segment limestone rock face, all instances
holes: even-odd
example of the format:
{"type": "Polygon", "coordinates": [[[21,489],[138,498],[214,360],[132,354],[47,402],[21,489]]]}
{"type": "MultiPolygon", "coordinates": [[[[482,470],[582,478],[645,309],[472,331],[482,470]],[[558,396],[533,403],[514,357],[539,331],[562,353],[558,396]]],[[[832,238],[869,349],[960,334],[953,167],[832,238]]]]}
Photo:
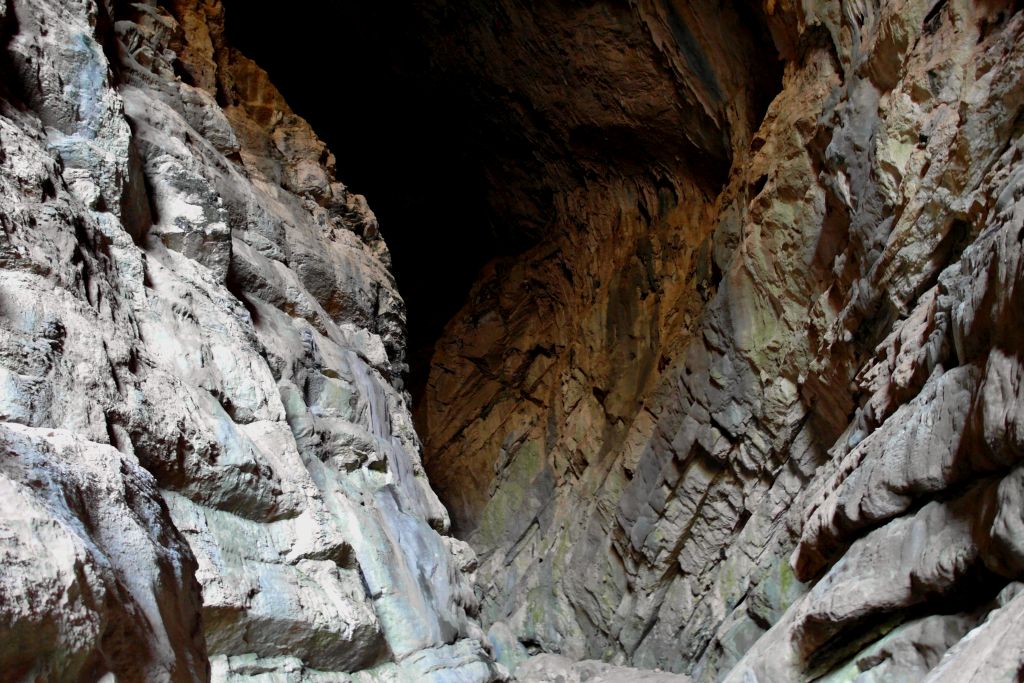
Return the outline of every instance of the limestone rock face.
{"type": "Polygon", "coordinates": [[[0,668],[4,680],[229,680],[489,681],[500,676],[482,644],[471,580],[475,559],[466,545],[445,536],[449,517],[426,482],[406,397],[402,392],[404,311],[372,211],[334,177],[334,158],[303,120],[293,113],[261,70],[223,42],[223,11],[218,2],[95,2],[91,0],[11,0],[0,3],[4,66],[0,91],[0,484],[0,668]]]}
{"type": "Polygon", "coordinates": [[[152,476],[129,454],[122,454],[111,446],[84,440],[65,430],[40,429],[7,422],[0,429],[3,452],[0,470],[4,573],[0,579],[3,602],[0,608],[4,636],[0,650],[6,679],[69,681],[88,679],[106,670],[123,680],[196,680],[208,671],[199,619],[200,591],[195,579],[196,563],[182,535],[174,527],[152,476]]]}
{"type": "Polygon", "coordinates": [[[644,671],[616,666],[593,660],[575,662],[563,656],[548,654],[542,654],[534,657],[516,669],[516,679],[533,683],[614,683],[624,681],[635,683],[691,683],[687,676],[655,671],[644,671]]]}
{"type": "MultiPolygon", "coordinates": [[[[662,95],[679,78],[678,102],[706,102],[692,75],[722,93],[723,114],[689,122],[718,128],[721,138],[685,133],[708,158],[726,159],[731,169],[714,188],[700,165],[676,163],[677,149],[658,149],[638,113],[609,104],[608,120],[594,122],[592,108],[518,82],[526,111],[561,117],[544,130],[555,140],[604,139],[628,129],[646,142],[591,159],[568,185],[564,156],[537,170],[536,177],[561,189],[550,209],[549,235],[519,259],[493,264],[438,344],[419,421],[431,480],[452,511],[456,531],[477,550],[482,619],[502,652],[553,652],[684,673],[696,681],[1020,681],[1024,633],[1012,625],[1021,618],[1022,520],[1022,239],[1024,235],[1024,16],[1019,3],[948,0],[795,3],[757,2],[777,53],[751,54],[713,37],[700,3],[632,3],[630,21],[650,22],[649,38],[565,46],[563,33],[597,31],[609,21],[600,3],[539,35],[520,29],[480,58],[502,79],[503,57],[548,39],[576,67],[574,89],[634,103],[653,95],[654,82],[605,77],[585,65],[641,58],[648,43],[679,69],[657,83],[662,95]],[[784,61],[783,81],[759,126],[745,127],[752,100],[743,68],[778,57],[784,61]],[[708,69],[694,71],[694,50],[708,69]]],[[[538,10],[517,25],[540,24],[538,10]]]]}

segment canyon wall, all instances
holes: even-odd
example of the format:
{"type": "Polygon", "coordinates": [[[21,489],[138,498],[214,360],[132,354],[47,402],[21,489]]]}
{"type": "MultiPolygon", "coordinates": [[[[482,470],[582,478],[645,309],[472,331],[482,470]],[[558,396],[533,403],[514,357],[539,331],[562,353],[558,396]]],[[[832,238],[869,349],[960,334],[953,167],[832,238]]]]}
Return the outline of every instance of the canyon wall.
{"type": "MultiPolygon", "coordinates": [[[[1016,0],[591,1],[458,3],[423,0],[414,7],[433,68],[465,93],[477,117],[489,205],[522,253],[492,261],[437,344],[415,426],[405,387],[405,311],[374,213],[336,177],[336,159],[257,66],[227,44],[218,0],[0,0],[0,670],[5,681],[482,682],[506,679],[505,666],[525,681],[1015,681],[1024,679],[1024,291],[1024,7],[1016,0]]],[[[358,65],[314,64],[339,78],[358,65]]]]}
{"type": "Polygon", "coordinates": [[[223,43],[223,11],[218,2],[95,2],[91,0],[2,0],[0,9],[3,64],[0,88],[0,434],[0,678],[6,681],[347,681],[489,681],[499,674],[482,647],[471,580],[476,558],[464,543],[445,535],[449,518],[426,481],[400,375],[404,370],[404,312],[373,213],[334,176],[335,159],[253,63],[223,43]]]}
{"type": "Polygon", "coordinates": [[[560,3],[527,9],[500,2],[478,21],[457,23],[437,52],[445,65],[487,84],[480,96],[490,107],[511,111],[509,133],[543,152],[502,162],[525,180],[496,186],[495,207],[516,206],[536,245],[520,257],[492,263],[438,343],[418,420],[430,479],[451,511],[456,532],[477,550],[481,617],[502,660],[511,666],[538,651],[686,672],[696,681],[899,680],[1020,681],[1024,659],[1024,551],[1022,358],[1024,199],[1024,11],[1015,2],[955,0],[727,3],[638,2],[560,3]],[[774,45],[759,44],[746,33],[759,23],[774,45]],[[775,60],[785,64],[780,83],[772,80],[775,60]]]}

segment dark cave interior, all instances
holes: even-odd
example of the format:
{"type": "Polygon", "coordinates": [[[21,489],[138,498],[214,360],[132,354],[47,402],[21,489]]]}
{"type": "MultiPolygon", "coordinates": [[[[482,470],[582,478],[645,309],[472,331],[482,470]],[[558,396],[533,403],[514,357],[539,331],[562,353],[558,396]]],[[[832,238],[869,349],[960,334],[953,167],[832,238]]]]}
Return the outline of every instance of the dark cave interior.
{"type": "Polygon", "coordinates": [[[485,168],[488,151],[480,145],[482,116],[460,85],[432,71],[428,49],[421,38],[417,3],[363,3],[310,1],[305,12],[270,11],[268,4],[249,0],[227,0],[226,27],[230,42],[266,69],[296,112],[307,120],[336,155],[339,178],[354,191],[366,195],[391,251],[394,271],[407,308],[410,375],[409,385],[414,395],[425,380],[432,346],[446,323],[461,306],[481,267],[497,256],[517,253],[527,242],[488,208],[485,168]]]}
{"type": "Polygon", "coordinates": [[[598,188],[607,176],[689,176],[712,198],[723,187],[732,159],[734,116],[748,119],[738,129],[755,129],[781,82],[781,63],[756,4],[727,3],[731,29],[749,47],[734,57],[750,71],[749,111],[734,115],[717,82],[730,67],[706,62],[707,36],[695,36],[681,17],[679,2],[653,3],[668,16],[666,27],[685,64],[672,67],[646,34],[633,4],[619,1],[563,0],[524,7],[497,0],[463,3],[435,0],[384,3],[307,0],[299,11],[281,12],[264,0],[225,0],[228,41],[265,69],[297,114],[306,119],[337,157],[337,176],[352,190],[366,196],[391,252],[394,272],[407,308],[409,387],[415,402],[426,384],[434,345],[446,324],[466,302],[483,266],[499,258],[516,256],[576,219],[559,214],[560,201],[574,188],[598,188]]]}

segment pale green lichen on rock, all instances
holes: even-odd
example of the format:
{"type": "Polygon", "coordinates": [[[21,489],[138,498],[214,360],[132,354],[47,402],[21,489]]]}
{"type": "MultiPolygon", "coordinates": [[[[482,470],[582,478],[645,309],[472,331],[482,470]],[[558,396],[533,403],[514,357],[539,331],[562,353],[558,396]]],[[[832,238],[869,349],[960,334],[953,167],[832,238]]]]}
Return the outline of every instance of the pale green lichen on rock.
{"type": "Polygon", "coordinates": [[[479,526],[473,534],[473,543],[479,548],[486,549],[493,548],[501,538],[511,532],[524,533],[543,502],[535,497],[534,483],[546,466],[541,443],[531,439],[525,441],[510,457],[510,461],[502,476],[502,483],[482,512],[479,526]]]}

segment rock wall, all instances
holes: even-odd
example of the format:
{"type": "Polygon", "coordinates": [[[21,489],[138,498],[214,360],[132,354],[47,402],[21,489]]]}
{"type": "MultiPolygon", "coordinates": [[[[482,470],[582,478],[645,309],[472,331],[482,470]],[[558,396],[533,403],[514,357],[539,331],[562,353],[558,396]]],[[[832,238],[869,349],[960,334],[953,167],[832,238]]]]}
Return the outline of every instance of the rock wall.
{"type": "Polygon", "coordinates": [[[418,416],[430,478],[452,512],[455,529],[477,549],[481,614],[502,661],[513,664],[537,650],[683,672],[700,681],[895,680],[1020,681],[1024,659],[1021,471],[1022,249],[1024,234],[1024,13],[1017,2],[955,0],[772,2],[728,5],[664,2],[558,4],[564,15],[524,9],[479,31],[501,38],[448,43],[467,64],[488,63],[494,92],[518,94],[526,140],[552,139],[529,176],[541,189],[555,189],[539,243],[521,258],[493,264],[436,347],[429,385],[418,416]],[[753,50],[736,27],[762,21],[785,67],[782,82],[762,121],[747,125],[771,52],[753,50]],[[517,76],[513,65],[525,54],[560,56],[517,76]],[[677,105],[698,111],[676,125],[666,114],[677,105]]]}
{"type": "Polygon", "coordinates": [[[0,560],[0,668],[6,681],[487,681],[506,677],[496,658],[528,680],[862,681],[1010,681],[1024,679],[1024,338],[1024,265],[1024,7],[1012,0],[871,0],[728,2],[665,0],[464,4],[425,0],[418,8],[432,59],[474,94],[489,147],[490,204],[529,250],[491,264],[437,346],[418,422],[431,481],[452,511],[452,523],[427,481],[404,387],[404,311],[373,212],[335,177],[335,158],[256,66],[224,42],[224,13],[217,0],[0,0],[0,560]]]}
{"type": "Polygon", "coordinates": [[[499,673],[481,647],[472,582],[475,557],[465,544],[445,535],[449,517],[426,482],[406,397],[401,390],[404,312],[372,211],[334,177],[334,157],[287,105],[261,70],[223,42],[223,11],[218,1],[98,2],[91,0],[2,0],[0,9],[3,66],[0,87],[0,437],[0,554],[0,669],[3,680],[234,681],[489,681],[499,673]]]}

